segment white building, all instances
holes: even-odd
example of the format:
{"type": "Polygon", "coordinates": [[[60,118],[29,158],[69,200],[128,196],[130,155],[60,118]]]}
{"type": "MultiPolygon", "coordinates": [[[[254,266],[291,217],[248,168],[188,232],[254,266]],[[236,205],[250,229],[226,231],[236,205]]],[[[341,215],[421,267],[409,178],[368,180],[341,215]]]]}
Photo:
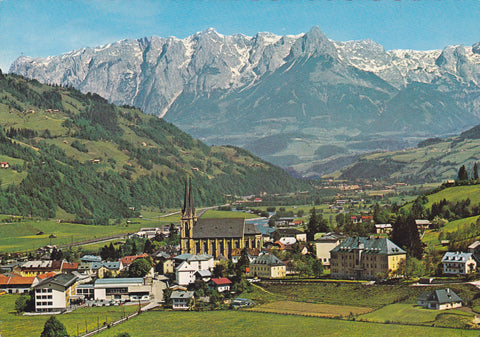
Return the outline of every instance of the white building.
{"type": "Polygon", "coordinates": [[[43,280],[33,287],[35,294],[35,312],[49,312],[62,311],[69,307],[72,300],[77,298],[76,288],[77,286],[77,277],[71,274],[59,274],[43,280]]]}
{"type": "Polygon", "coordinates": [[[146,285],[143,278],[104,278],[102,279],[97,279],[94,284],[94,299],[104,301],[117,300],[115,301],[123,302],[145,300],[150,300],[151,285],[146,285]]]}
{"type": "Polygon", "coordinates": [[[442,259],[443,269],[444,274],[453,274],[464,275],[469,274],[475,272],[477,264],[474,258],[472,253],[456,252],[446,252],[442,259]]]}
{"type": "Polygon", "coordinates": [[[195,273],[199,271],[192,267],[189,263],[184,261],[175,269],[176,279],[177,284],[186,286],[195,282],[195,273]]]}
{"type": "Polygon", "coordinates": [[[448,288],[442,289],[426,292],[420,295],[417,299],[417,304],[428,309],[444,310],[462,307],[462,300],[455,292],[448,288]]]}
{"type": "Polygon", "coordinates": [[[186,253],[187,254],[182,254],[175,257],[174,258],[176,269],[175,267],[176,280],[177,284],[182,285],[186,285],[191,284],[195,282],[195,274],[200,271],[212,271],[214,267],[214,261],[213,256],[206,254],[194,255],[186,253]]]}
{"type": "Polygon", "coordinates": [[[325,234],[321,237],[315,241],[316,253],[316,258],[319,259],[326,268],[330,268],[330,251],[340,244],[345,238],[345,236],[340,234],[334,233],[333,232],[325,234]]]}
{"type": "Polygon", "coordinates": [[[392,232],[393,228],[391,224],[375,224],[375,229],[377,234],[384,234],[382,233],[388,234],[392,232]]]}
{"type": "Polygon", "coordinates": [[[211,281],[212,284],[219,294],[220,293],[226,291],[230,291],[230,290],[232,283],[228,278],[224,277],[222,278],[212,278],[211,281]]]}
{"type": "Polygon", "coordinates": [[[172,301],[172,309],[175,310],[189,310],[194,304],[194,295],[193,291],[173,291],[170,297],[172,301]]]}

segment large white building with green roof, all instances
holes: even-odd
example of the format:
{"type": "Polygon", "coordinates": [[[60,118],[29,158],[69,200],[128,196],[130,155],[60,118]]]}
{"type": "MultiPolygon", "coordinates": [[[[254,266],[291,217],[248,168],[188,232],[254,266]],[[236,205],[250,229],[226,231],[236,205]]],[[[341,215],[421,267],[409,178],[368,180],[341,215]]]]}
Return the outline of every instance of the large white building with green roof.
{"type": "Polygon", "coordinates": [[[372,280],[381,277],[389,276],[399,269],[402,263],[406,258],[406,252],[387,238],[373,237],[347,237],[344,241],[330,251],[331,257],[330,261],[331,269],[331,277],[341,279],[359,279],[372,280]]]}

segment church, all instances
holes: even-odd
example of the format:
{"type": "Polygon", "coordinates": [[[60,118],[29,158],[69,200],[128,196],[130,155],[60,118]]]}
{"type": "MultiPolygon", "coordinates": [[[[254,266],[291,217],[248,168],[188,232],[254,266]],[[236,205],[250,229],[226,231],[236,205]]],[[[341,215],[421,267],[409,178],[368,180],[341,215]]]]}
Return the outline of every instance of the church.
{"type": "Polygon", "coordinates": [[[181,253],[200,254],[208,254],[214,256],[216,259],[221,256],[231,259],[232,250],[237,248],[241,249],[245,248],[257,248],[261,249],[263,245],[263,237],[260,231],[256,228],[254,224],[246,224],[244,218],[218,218],[210,219],[201,217],[197,219],[196,212],[193,201],[192,186],[191,181],[185,183],[185,190],[184,205],[181,216],[181,231],[180,235],[181,241],[181,253]]]}

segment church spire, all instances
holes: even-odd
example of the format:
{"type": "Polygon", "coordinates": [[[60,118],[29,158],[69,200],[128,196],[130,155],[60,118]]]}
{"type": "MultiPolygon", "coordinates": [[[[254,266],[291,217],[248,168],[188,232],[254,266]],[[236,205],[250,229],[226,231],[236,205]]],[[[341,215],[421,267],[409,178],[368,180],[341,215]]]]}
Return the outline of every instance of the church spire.
{"type": "Polygon", "coordinates": [[[188,204],[190,200],[189,194],[189,190],[188,185],[189,180],[187,177],[187,180],[185,182],[185,186],[184,201],[184,205],[182,211],[182,212],[185,216],[186,213],[186,210],[189,209],[189,205],[188,204]]]}
{"type": "Polygon", "coordinates": [[[184,205],[182,211],[183,216],[187,216],[191,217],[194,216],[195,212],[193,201],[192,184],[191,179],[187,178],[185,185],[184,205]]]}
{"type": "Polygon", "coordinates": [[[191,180],[190,179],[189,194],[189,205],[191,212],[192,216],[195,213],[195,209],[193,201],[192,184],[191,180]]]}

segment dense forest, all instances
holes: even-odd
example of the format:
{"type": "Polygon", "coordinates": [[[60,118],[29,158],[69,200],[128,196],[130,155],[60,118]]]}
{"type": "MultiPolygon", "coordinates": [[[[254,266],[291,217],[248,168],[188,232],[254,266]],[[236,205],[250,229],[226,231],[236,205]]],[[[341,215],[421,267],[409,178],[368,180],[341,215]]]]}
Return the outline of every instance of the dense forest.
{"type": "Polygon", "coordinates": [[[230,146],[209,146],[195,139],[164,120],[144,114],[140,110],[127,106],[115,106],[96,94],[84,94],[70,87],[49,86],[15,75],[4,75],[0,74],[0,159],[11,163],[10,168],[3,170],[0,176],[0,214],[12,214],[50,218],[56,216],[59,209],[76,216],[78,222],[106,224],[110,218],[132,217],[141,206],[180,207],[185,179],[189,176],[193,180],[195,201],[199,206],[223,203],[228,195],[238,195],[293,192],[310,189],[310,183],[292,178],[284,171],[265,162],[242,149],[230,146]]]}

